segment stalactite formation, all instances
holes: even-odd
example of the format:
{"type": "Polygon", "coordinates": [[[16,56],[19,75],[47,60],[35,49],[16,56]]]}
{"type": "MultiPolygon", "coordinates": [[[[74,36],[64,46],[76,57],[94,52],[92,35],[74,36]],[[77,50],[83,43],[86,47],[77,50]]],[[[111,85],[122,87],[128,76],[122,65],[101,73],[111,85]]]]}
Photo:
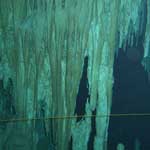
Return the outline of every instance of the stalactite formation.
{"type": "MultiPolygon", "coordinates": [[[[110,115],[113,78],[113,68],[114,56],[119,47],[124,48],[128,45],[133,46],[133,39],[137,42],[142,37],[144,48],[144,53],[143,64],[150,73],[150,1],[148,0],[68,0],[4,0],[0,0],[0,93],[0,113],[3,109],[3,100],[6,105],[5,111],[9,111],[5,114],[11,114],[11,118],[26,118],[30,119],[35,117],[42,118],[62,116],[83,115],[91,115],[95,110],[95,115],[110,115]],[[82,73],[84,73],[84,61],[87,57],[88,63],[86,72],[88,84],[88,95],[83,98],[77,97],[80,90],[80,84],[82,81],[82,73]],[[83,104],[81,113],[76,110],[77,104],[83,104]],[[3,89],[7,90],[8,95],[7,100],[4,100],[3,89]],[[6,101],[10,101],[8,106],[6,101]],[[10,84],[7,88],[8,83],[10,84]]],[[[72,138],[72,150],[86,150],[90,136],[92,119],[83,117],[79,120],[73,119],[56,119],[42,120],[12,123],[8,122],[5,130],[0,126],[0,149],[4,149],[2,145],[8,150],[11,150],[10,146],[16,142],[16,146],[13,150],[17,149],[17,144],[20,146],[16,141],[22,136],[20,142],[22,149],[26,149],[40,150],[40,146],[36,147],[41,144],[47,145],[46,149],[67,150],[68,148],[70,139],[72,138]],[[7,137],[3,138],[4,133],[7,137]]],[[[93,139],[93,150],[107,150],[107,130],[109,122],[109,117],[105,117],[101,118],[95,117],[95,133],[93,139]]]]}

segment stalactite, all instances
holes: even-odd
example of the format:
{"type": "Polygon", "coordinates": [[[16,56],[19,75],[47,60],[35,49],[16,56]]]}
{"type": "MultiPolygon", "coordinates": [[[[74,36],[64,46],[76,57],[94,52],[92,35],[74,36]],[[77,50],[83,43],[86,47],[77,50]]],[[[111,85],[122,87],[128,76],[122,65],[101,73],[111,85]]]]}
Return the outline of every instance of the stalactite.
{"type": "Polygon", "coordinates": [[[131,2],[130,0],[126,1],[121,0],[120,6],[119,8],[119,12],[120,16],[119,17],[119,28],[120,42],[119,47],[121,48],[123,47],[125,51],[127,44],[131,46],[133,45],[133,41],[134,35],[136,38],[136,42],[137,44],[138,40],[139,37],[142,33],[144,26],[143,21],[144,23],[144,19],[145,19],[143,15],[145,11],[145,6],[146,0],[139,0],[133,1],[131,2]]]}
{"type": "MultiPolygon", "coordinates": [[[[77,93],[81,71],[82,70],[79,64],[83,63],[83,59],[84,49],[83,51],[84,44],[82,44],[82,33],[81,33],[84,23],[82,26],[76,25],[75,20],[77,20],[77,16],[74,16],[74,13],[70,8],[71,3],[68,3],[66,11],[60,8],[60,4],[59,1],[56,1],[55,6],[55,10],[52,11],[51,8],[53,7],[51,1],[47,1],[47,5],[39,3],[36,4],[36,9],[32,10],[33,7],[27,2],[18,3],[19,1],[15,4],[14,2],[14,20],[15,24],[14,29],[15,33],[15,43],[14,48],[18,50],[16,50],[16,55],[18,58],[12,65],[15,73],[16,89],[16,105],[18,117],[22,117],[33,118],[40,111],[39,106],[41,101],[46,102],[45,112],[47,113],[45,117],[52,116],[62,116],[73,115],[75,102],[75,98],[77,93]],[[72,43],[72,38],[76,39],[76,44],[72,43]],[[73,16],[75,21],[70,20],[73,16]],[[15,69],[13,65],[19,66],[15,69]],[[45,6],[46,8],[46,13],[45,10],[45,6]],[[79,59],[77,62],[77,58],[79,59]]],[[[69,130],[71,130],[71,121],[67,120],[53,120],[52,123],[51,129],[49,129],[49,124],[46,123],[46,132],[52,132],[54,144],[56,144],[57,149],[67,149],[67,144],[70,136],[69,130]],[[63,136],[66,135],[66,138],[63,136]]],[[[33,132],[33,140],[35,137],[34,128],[35,122],[32,123],[34,124],[30,124],[33,132]]],[[[81,9],[79,5],[76,9],[81,9]]],[[[9,57],[9,58],[11,62],[12,57],[9,57]]],[[[33,145],[34,143],[37,141],[33,141],[33,145]]],[[[71,7],[75,10],[75,8],[71,7]]],[[[82,14],[84,15],[84,11],[82,14]]]]}
{"type": "Polygon", "coordinates": [[[150,24],[150,1],[148,0],[147,3],[147,9],[146,7],[147,11],[147,22],[146,26],[145,39],[144,45],[145,49],[145,52],[144,57],[145,57],[150,55],[150,26],[149,28],[150,24]]]}
{"type": "MultiPolygon", "coordinates": [[[[39,116],[42,108],[44,113],[43,117],[56,116],[70,116],[74,115],[77,95],[79,90],[80,81],[84,65],[84,59],[88,56],[87,79],[89,84],[88,91],[90,96],[85,99],[85,110],[84,115],[90,115],[96,110],[95,115],[109,115],[110,113],[112,91],[113,79],[113,63],[115,50],[119,47],[126,47],[127,44],[132,47],[134,38],[137,44],[139,37],[145,35],[145,47],[144,64],[147,70],[149,67],[149,47],[150,43],[149,30],[150,23],[149,0],[138,0],[134,1],[128,0],[97,0],[93,1],[87,0],[46,0],[40,1],[28,0],[17,0],[13,1],[9,0],[0,0],[0,79],[3,79],[5,87],[10,77],[14,85],[14,106],[16,109],[16,117],[33,118],[39,116]],[[147,15],[145,12],[145,6],[147,2],[147,15]],[[146,23],[146,32],[143,31],[146,23]],[[147,17],[147,22],[144,18],[147,17]]],[[[45,133],[44,138],[49,140],[49,144],[54,146],[58,150],[67,150],[71,136],[72,142],[73,150],[87,149],[89,139],[91,131],[91,118],[83,118],[77,122],[76,119],[70,120],[65,119],[61,120],[49,120],[43,122],[45,129],[41,131],[45,133]]],[[[95,128],[96,132],[94,136],[94,150],[98,149],[103,150],[107,149],[107,130],[109,122],[109,117],[100,118],[95,116],[95,128]]],[[[29,121],[26,123],[18,123],[16,128],[24,136],[28,131],[32,149],[36,149],[36,145],[39,141],[38,132],[36,129],[37,125],[36,121],[29,121]]]]}
{"type": "Polygon", "coordinates": [[[148,77],[150,82],[150,1],[148,0],[147,3],[147,18],[146,29],[145,33],[144,48],[144,55],[143,62],[142,63],[145,69],[148,73],[148,77]]]}

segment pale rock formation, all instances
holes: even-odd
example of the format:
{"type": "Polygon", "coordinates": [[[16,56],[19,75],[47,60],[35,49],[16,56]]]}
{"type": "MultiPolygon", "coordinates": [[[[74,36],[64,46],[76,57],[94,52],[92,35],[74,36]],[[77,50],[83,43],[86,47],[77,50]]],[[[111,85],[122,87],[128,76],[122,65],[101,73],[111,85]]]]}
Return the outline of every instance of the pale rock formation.
{"type": "MultiPolygon", "coordinates": [[[[17,118],[28,118],[56,116],[73,116],[76,105],[76,99],[83,68],[85,55],[88,57],[88,78],[90,99],[87,98],[86,102],[85,115],[91,115],[93,111],[96,111],[96,115],[110,115],[113,78],[113,66],[114,56],[120,46],[125,49],[126,45],[134,46],[134,38],[137,44],[140,37],[144,35],[144,43],[145,53],[144,57],[149,56],[150,30],[150,7],[150,0],[73,0],[13,0],[0,0],[0,77],[4,82],[5,88],[10,77],[14,85],[13,89],[14,93],[14,104],[17,118]],[[147,14],[145,11],[147,8],[147,14]]],[[[91,118],[83,118],[78,122],[74,119],[50,119],[42,122],[39,128],[43,128],[43,136],[49,137],[49,144],[59,150],[67,150],[72,135],[72,144],[73,150],[86,150],[91,130],[91,118]]],[[[109,121],[109,117],[96,117],[96,135],[94,141],[94,150],[107,150],[107,132],[109,121]]],[[[28,131],[31,144],[31,149],[36,149],[36,144],[40,138],[37,128],[37,122],[33,120],[21,125],[23,136],[28,131]]],[[[150,68],[146,60],[145,67],[150,68]]]]}

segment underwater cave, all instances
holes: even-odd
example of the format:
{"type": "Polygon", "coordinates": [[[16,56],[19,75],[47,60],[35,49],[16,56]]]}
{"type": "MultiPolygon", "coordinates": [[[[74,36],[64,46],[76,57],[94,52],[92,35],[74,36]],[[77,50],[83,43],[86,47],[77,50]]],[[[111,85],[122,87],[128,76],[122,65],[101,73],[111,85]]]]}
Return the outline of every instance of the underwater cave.
{"type": "Polygon", "coordinates": [[[122,49],[119,50],[118,56],[115,57],[114,66],[114,81],[113,90],[111,114],[117,114],[119,115],[110,117],[110,120],[108,132],[108,150],[117,150],[117,143],[122,143],[127,150],[134,150],[138,149],[142,150],[146,150],[150,149],[149,138],[149,134],[147,134],[150,124],[150,117],[143,114],[150,113],[150,108],[149,110],[150,102],[150,83],[148,80],[148,75],[143,66],[141,62],[144,54],[144,51],[141,43],[135,47],[127,47],[125,51],[122,49]],[[122,116],[118,114],[125,114],[125,116],[122,116]]]}
{"type": "Polygon", "coordinates": [[[150,116],[144,113],[150,113],[150,105],[149,101],[150,97],[150,0],[12,0],[0,0],[0,150],[125,150],[150,150],[148,134],[150,129],[150,116]]]}

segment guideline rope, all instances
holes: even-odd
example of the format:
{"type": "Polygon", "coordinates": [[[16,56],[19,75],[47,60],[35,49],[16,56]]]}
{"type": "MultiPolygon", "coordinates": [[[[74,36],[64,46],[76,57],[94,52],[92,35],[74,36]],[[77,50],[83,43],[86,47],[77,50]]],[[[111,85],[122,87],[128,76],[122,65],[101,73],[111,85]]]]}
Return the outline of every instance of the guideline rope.
{"type": "Polygon", "coordinates": [[[84,115],[74,116],[76,115],[70,116],[56,116],[52,117],[54,116],[42,118],[22,118],[6,119],[0,119],[0,122],[11,122],[26,121],[30,121],[39,120],[43,120],[47,121],[45,120],[58,119],[69,119],[84,118],[90,118],[94,117],[98,118],[107,117],[130,117],[134,116],[141,117],[139,116],[143,117],[145,116],[150,117],[150,113],[128,113],[124,114],[112,114],[106,115],[108,114],[96,115],[84,115]]]}

